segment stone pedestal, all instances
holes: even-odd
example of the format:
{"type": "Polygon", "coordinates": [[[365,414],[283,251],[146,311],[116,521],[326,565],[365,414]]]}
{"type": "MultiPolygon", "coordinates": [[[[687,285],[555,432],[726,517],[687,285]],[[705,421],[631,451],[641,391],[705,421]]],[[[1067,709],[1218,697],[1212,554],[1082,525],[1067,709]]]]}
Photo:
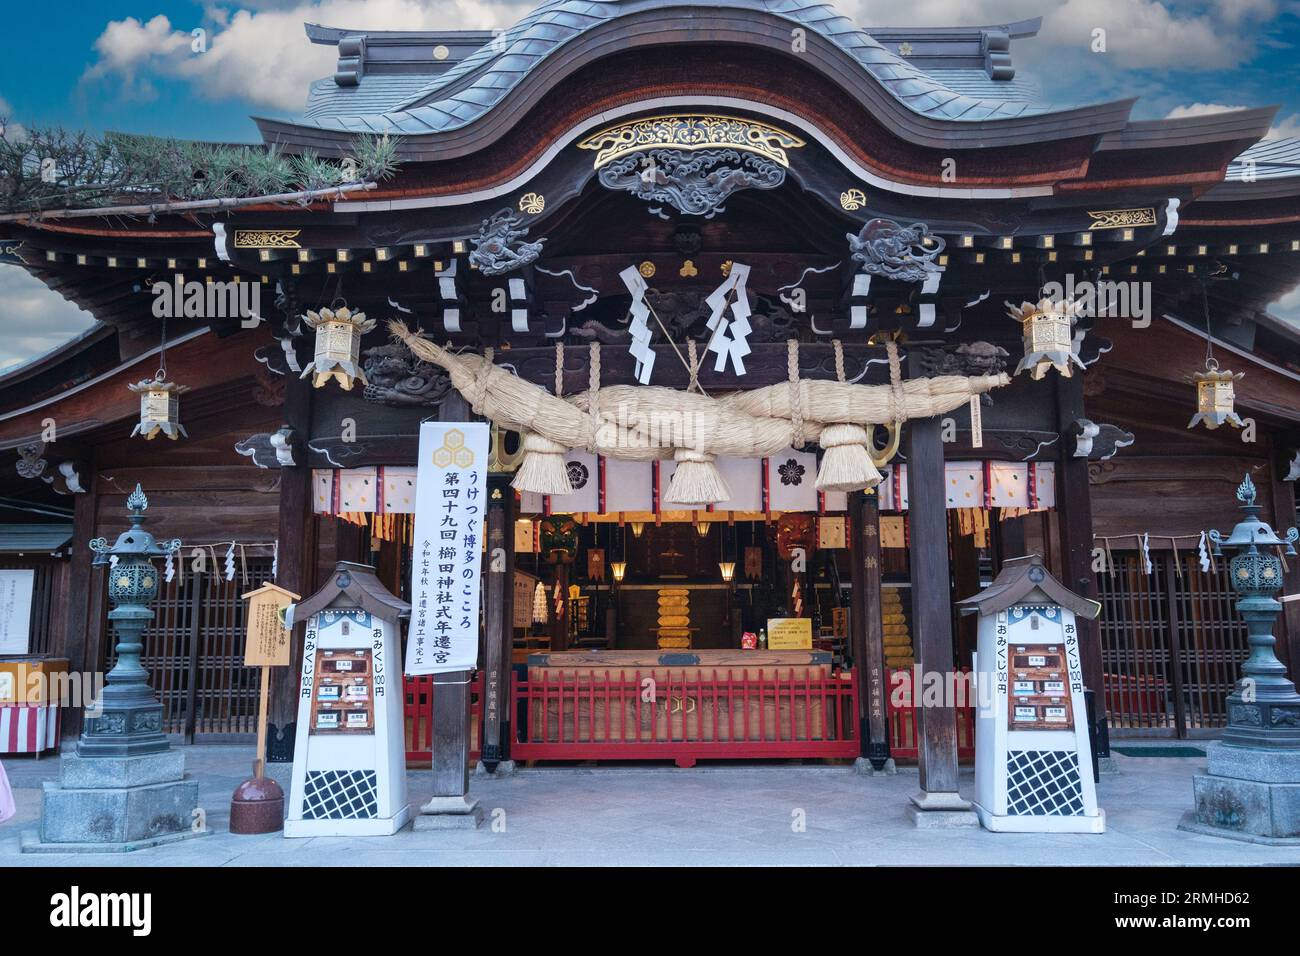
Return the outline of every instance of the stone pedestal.
{"type": "Polygon", "coordinates": [[[1179,825],[1179,829],[1248,842],[1281,845],[1300,845],[1300,751],[1244,747],[1222,742],[1212,742],[1207,747],[1208,768],[1193,777],[1195,810],[1188,812],[1179,825]]]}
{"type": "Polygon", "coordinates": [[[893,758],[886,758],[878,770],[870,758],[859,757],[854,760],[853,769],[855,774],[866,776],[885,776],[898,775],[897,766],[893,758]]]}
{"type": "Polygon", "coordinates": [[[486,776],[497,777],[504,777],[513,776],[517,768],[515,762],[511,760],[505,760],[498,763],[495,770],[489,771],[485,763],[481,760],[476,764],[474,772],[474,777],[482,777],[486,776]]]}
{"type": "Polygon", "coordinates": [[[72,752],[61,757],[60,780],[44,784],[42,816],[39,832],[24,832],[21,847],[23,853],[51,853],[124,852],[205,835],[208,831],[198,810],[198,783],[184,778],[184,755],[173,750],[158,753],[126,757],[83,757],[72,752]]]}
{"type": "Polygon", "coordinates": [[[413,831],[421,831],[455,829],[475,829],[482,823],[484,813],[477,799],[472,799],[466,796],[447,796],[432,798],[420,808],[420,812],[413,820],[413,831]]]}
{"type": "Polygon", "coordinates": [[[907,810],[909,816],[917,828],[942,829],[974,827],[979,827],[979,819],[969,802],[963,799],[956,792],[936,791],[921,791],[913,796],[907,810]]]}

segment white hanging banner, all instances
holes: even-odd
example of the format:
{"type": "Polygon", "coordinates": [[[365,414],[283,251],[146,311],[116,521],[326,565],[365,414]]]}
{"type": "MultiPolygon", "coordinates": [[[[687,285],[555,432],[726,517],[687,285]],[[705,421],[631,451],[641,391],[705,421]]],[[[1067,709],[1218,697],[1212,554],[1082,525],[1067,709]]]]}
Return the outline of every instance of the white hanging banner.
{"type": "Polygon", "coordinates": [[[408,676],[470,670],[477,666],[483,527],[487,496],[486,487],[489,429],[486,423],[424,422],[420,430],[412,561],[411,612],[405,672],[408,676]]]}
{"type": "Polygon", "coordinates": [[[633,297],[630,310],[632,317],[629,329],[632,341],[628,351],[636,358],[635,373],[640,384],[649,384],[656,356],[650,345],[651,331],[648,325],[649,308],[644,299],[648,287],[636,266],[630,266],[619,273],[621,279],[633,297]]]}
{"type": "Polygon", "coordinates": [[[729,357],[737,377],[746,374],[743,357],[751,352],[746,338],[752,330],[748,320],[751,313],[747,297],[746,282],[750,271],[749,266],[733,262],[725,281],[705,299],[711,311],[707,325],[712,331],[706,350],[716,353],[714,372],[724,372],[729,357]],[[733,291],[735,296],[731,303],[732,320],[728,322],[725,313],[729,296],[733,291]]]}
{"type": "Polygon", "coordinates": [[[788,449],[767,458],[768,510],[781,512],[790,511],[815,512],[819,509],[815,484],[817,464],[816,454],[788,449]]]}

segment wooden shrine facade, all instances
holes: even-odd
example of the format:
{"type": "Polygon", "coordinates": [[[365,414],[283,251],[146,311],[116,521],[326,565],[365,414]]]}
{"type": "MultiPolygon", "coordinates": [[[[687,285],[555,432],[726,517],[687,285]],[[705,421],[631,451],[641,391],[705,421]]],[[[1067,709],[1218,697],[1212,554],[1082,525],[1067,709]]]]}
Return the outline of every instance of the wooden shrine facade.
{"type": "MultiPolygon", "coordinates": [[[[1046,283],[1117,284],[1141,314],[1078,317],[1067,342],[1073,373],[1017,374],[970,407],[905,423],[896,448],[872,447],[906,469],[906,533],[901,547],[881,547],[881,496],[854,491],[844,498],[851,665],[821,688],[843,731],[778,755],[883,757],[891,741],[881,613],[882,575],[911,586],[909,620],[919,668],[940,673],[960,668],[972,642],[951,611],[1003,558],[1038,549],[1062,582],[1108,605],[1100,624],[1081,625],[1098,731],[1134,729],[1212,729],[1215,717],[1187,717],[1191,697],[1219,691],[1238,651],[1230,620],[1193,609],[1216,569],[1177,579],[1202,531],[1225,523],[1230,489],[1250,471],[1279,526],[1295,521],[1294,458],[1300,445],[1300,335],[1266,309],[1292,287],[1300,257],[1300,179],[1234,175],[1271,123],[1271,108],[1156,122],[1130,120],[1131,100],[1052,112],[998,98],[994,66],[985,93],[956,93],[899,51],[947,43],[960,59],[1008,35],[1006,27],[913,36],[818,20],[807,5],[780,15],[748,0],[703,6],[606,2],[585,26],[565,20],[565,2],[544,5],[568,33],[548,52],[538,52],[536,13],[505,34],[504,51],[485,40],[310,28],[313,41],[340,45],[340,74],[314,87],[307,114],[292,121],[258,121],[267,145],[344,157],[358,130],[393,137],[401,164],[391,178],[289,204],[244,201],[200,210],[173,202],[134,216],[96,208],[0,216],[6,258],[101,320],[88,335],[0,378],[0,446],[15,456],[2,493],[11,502],[66,511],[74,526],[52,651],[94,670],[106,655],[102,572],[90,567],[89,538],[116,533],[124,495],[140,482],[159,530],[187,544],[167,641],[153,663],[175,672],[176,730],[203,733],[204,668],[230,665],[239,613],[201,598],[246,577],[308,595],[335,560],[375,560],[395,591],[405,576],[401,527],[373,508],[319,509],[314,476],[414,466],[421,420],[471,420],[474,400],[378,326],[359,340],[355,387],[303,376],[320,351],[306,314],[336,306],[399,322],[565,397],[591,387],[598,345],[600,386],[698,387],[711,396],[807,379],[888,385],[890,342],[899,347],[902,380],[1014,373],[1026,344],[1005,303],[1037,302],[1046,283]],[[949,506],[946,462],[1049,465],[1055,482],[1052,507],[949,506]],[[180,278],[203,287],[256,286],[257,315],[209,314],[167,320],[154,316],[154,286],[180,278]],[[1235,408],[1251,428],[1187,429],[1196,401],[1190,375],[1203,369],[1208,328],[1220,364],[1240,373],[1235,408]],[[150,378],[163,359],[169,379],[189,387],[178,403],[186,438],[130,438],[141,398],[126,387],[150,378]],[[731,281],[727,302],[745,298],[744,361],[715,360],[712,295],[731,281]],[[448,62],[426,78],[379,51],[440,45],[448,62]],[[355,91],[400,89],[385,105],[356,107],[355,91]],[[963,531],[960,507],[980,513],[988,534],[963,531]],[[637,306],[646,307],[648,342],[632,336],[637,306]],[[1198,639],[1212,626],[1224,639],[1212,648],[1198,639]],[[804,31],[805,47],[791,53],[791,29],[804,31]],[[529,64],[507,77],[509,55],[529,64]]],[[[476,736],[485,758],[598,759],[607,749],[562,749],[519,713],[545,714],[558,691],[545,676],[512,681],[510,588],[488,583],[476,736]]],[[[920,760],[924,790],[954,791],[964,716],[944,707],[920,708],[911,730],[893,732],[920,760]]],[[[432,754],[469,712],[468,683],[455,690],[413,689],[410,706],[432,754]]],[[[503,462],[488,525],[510,556],[519,508],[503,462]]],[[[294,715],[293,679],[276,680],[272,721],[283,734],[294,715]]],[[[1300,661],[1300,603],[1289,604],[1283,659],[1300,661]]],[[[233,716],[218,732],[242,732],[233,716]]]]}

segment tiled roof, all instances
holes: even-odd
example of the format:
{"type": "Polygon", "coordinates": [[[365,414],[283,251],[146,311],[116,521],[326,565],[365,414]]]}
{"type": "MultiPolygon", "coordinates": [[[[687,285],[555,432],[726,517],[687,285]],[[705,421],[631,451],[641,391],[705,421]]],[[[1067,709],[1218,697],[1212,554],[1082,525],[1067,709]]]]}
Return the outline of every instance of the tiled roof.
{"type": "Polygon", "coordinates": [[[1263,139],[1250,147],[1229,164],[1225,182],[1242,182],[1253,181],[1247,178],[1248,171],[1256,180],[1292,178],[1300,175],[1300,137],[1263,139]]]}
{"type": "MultiPolygon", "coordinates": [[[[661,0],[547,0],[511,28],[440,75],[366,75],[355,88],[329,87],[331,80],[314,83],[303,123],[326,129],[417,134],[441,132],[463,127],[490,110],[534,68],[562,45],[594,27],[632,13],[660,7],[684,7],[690,4],[661,0]]],[[[930,74],[887,49],[829,4],[796,0],[713,0],[702,9],[750,10],[784,18],[794,26],[816,32],[844,50],[902,104],[917,114],[946,121],[979,122],[1052,112],[1052,107],[1036,101],[1036,89],[1023,80],[994,81],[978,70],[937,70],[930,74]]]]}

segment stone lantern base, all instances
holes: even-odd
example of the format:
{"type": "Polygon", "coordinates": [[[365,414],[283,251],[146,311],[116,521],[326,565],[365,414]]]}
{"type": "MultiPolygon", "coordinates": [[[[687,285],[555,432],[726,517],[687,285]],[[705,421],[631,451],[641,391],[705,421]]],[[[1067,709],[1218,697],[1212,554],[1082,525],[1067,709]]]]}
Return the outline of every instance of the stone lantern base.
{"type": "Polygon", "coordinates": [[[1300,845],[1300,751],[1289,749],[1272,750],[1258,747],[1247,747],[1221,742],[1212,742],[1207,745],[1208,769],[1193,777],[1195,808],[1183,817],[1178,829],[1248,842],[1275,845],[1300,845]]]}
{"type": "Polygon", "coordinates": [[[24,832],[20,846],[23,853],[51,853],[126,852],[204,835],[209,831],[198,808],[198,782],[184,779],[184,753],[169,750],[157,753],[122,757],[83,757],[71,752],[61,757],[59,781],[45,783],[40,830],[24,832]]]}

